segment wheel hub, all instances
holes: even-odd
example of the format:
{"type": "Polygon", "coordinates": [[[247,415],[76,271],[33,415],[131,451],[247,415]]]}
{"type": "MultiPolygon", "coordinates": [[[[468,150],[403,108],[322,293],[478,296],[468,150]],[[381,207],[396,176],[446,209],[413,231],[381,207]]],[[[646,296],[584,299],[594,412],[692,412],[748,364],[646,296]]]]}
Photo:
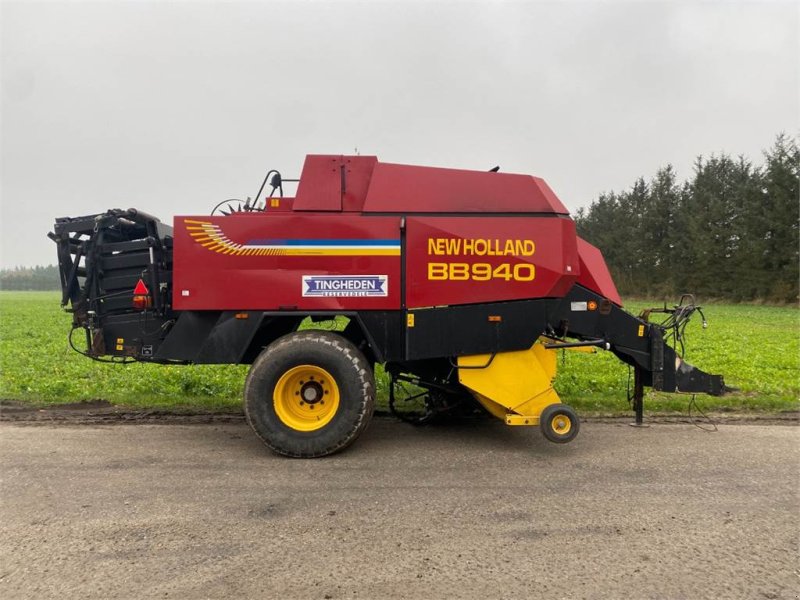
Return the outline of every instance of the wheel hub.
{"type": "Polygon", "coordinates": [[[551,422],[551,426],[553,431],[561,435],[564,435],[570,432],[572,426],[571,421],[569,417],[565,415],[556,415],[551,422]]]}
{"type": "Polygon", "coordinates": [[[324,390],[320,384],[314,381],[303,384],[300,393],[301,398],[308,404],[315,404],[321,401],[324,394],[324,390]]]}
{"type": "Polygon", "coordinates": [[[299,365],[288,370],[281,376],[274,388],[273,399],[275,413],[283,424],[292,429],[299,431],[311,431],[319,429],[328,424],[336,413],[339,405],[339,387],[328,371],[316,365],[299,365]]]}

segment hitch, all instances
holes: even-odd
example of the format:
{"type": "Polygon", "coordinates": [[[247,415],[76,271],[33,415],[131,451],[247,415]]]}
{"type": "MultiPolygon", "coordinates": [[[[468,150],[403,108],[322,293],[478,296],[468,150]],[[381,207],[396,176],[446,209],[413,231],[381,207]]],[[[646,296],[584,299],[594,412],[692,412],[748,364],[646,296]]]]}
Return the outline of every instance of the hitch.
{"type": "Polygon", "coordinates": [[[635,421],[632,425],[643,426],[643,406],[644,386],[649,375],[651,385],[654,390],[675,393],[703,393],[715,396],[719,396],[733,390],[725,386],[723,376],[707,373],[685,361],[683,357],[685,353],[685,330],[691,318],[695,312],[701,315],[703,329],[707,328],[708,324],[700,306],[696,305],[694,296],[690,294],[683,294],[678,303],[671,308],[666,306],[647,309],[640,313],[639,318],[645,323],[649,324],[650,350],[651,364],[649,373],[637,364],[634,368],[634,391],[631,399],[635,415],[635,421]],[[654,312],[669,315],[662,323],[651,322],[650,317],[654,312]]]}

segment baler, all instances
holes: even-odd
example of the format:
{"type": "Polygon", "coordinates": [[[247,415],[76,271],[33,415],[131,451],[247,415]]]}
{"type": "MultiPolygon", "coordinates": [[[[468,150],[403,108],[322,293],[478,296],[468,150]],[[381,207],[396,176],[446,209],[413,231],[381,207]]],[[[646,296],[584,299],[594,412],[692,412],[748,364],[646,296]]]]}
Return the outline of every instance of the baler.
{"type": "Polygon", "coordinates": [[[58,218],[50,236],[57,244],[64,306],[74,314],[70,342],[77,351],[95,360],[173,364],[251,364],[245,383],[244,406],[248,422],[267,446],[279,454],[295,457],[320,457],[344,449],[360,435],[372,417],[375,398],[374,368],[380,363],[391,380],[390,404],[394,407],[401,387],[412,386],[428,417],[478,405],[510,425],[539,426],[546,438],[559,444],[573,440],[579,431],[579,417],[561,401],[553,386],[558,349],[600,348],[613,353],[634,371],[633,406],[641,424],[644,386],[666,392],[723,394],[723,377],[703,372],[683,361],[680,334],[697,306],[682,300],[661,324],[626,312],[600,251],[576,235],[575,224],[564,205],[542,179],[526,175],[389,164],[370,156],[308,155],[299,180],[284,180],[278,171],[269,171],[255,200],[222,202],[210,215],[176,216],[172,227],[136,209],[115,209],[89,216],[58,218]],[[297,182],[295,197],[282,195],[285,181],[297,182]],[[75,346],[73,332],[84,330],[85,348],[75,346]]]}

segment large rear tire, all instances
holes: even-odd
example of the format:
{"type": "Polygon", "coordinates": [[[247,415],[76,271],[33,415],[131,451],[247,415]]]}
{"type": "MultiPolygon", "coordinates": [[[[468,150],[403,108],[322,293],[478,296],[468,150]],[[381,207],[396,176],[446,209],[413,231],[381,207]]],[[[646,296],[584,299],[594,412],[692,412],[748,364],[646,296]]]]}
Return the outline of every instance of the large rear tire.
{"type": "Polygon", "coordinates": [[[247,420],[261,440],[272,450],[284,456],[303,458],[315,458],[335,453],[349,446],[366,428],[374,411],[374,375],[370,365],[362,353],[349,341],[336,333],[324,331],[305,331],[291,333],[276,340],[261,353],[253,364],[246,379],[244,397],[247,420]]]}

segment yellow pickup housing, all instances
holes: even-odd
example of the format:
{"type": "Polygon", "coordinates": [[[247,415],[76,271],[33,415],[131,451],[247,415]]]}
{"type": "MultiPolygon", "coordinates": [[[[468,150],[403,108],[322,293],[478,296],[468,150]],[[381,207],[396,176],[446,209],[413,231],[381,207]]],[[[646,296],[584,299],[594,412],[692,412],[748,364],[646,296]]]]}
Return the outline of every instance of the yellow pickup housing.
{"type": "Polygon", "coordinates": [[[542,412],[547,406],[560,403],[560,399],[552,385],[556,374],[557,359],[556,350],[544,348],[545,338],[541,338],[528,349],[519,351],[464,356],[458,357],[459,380],[489,412],[509,425],[538,425],[542,412]]]}

